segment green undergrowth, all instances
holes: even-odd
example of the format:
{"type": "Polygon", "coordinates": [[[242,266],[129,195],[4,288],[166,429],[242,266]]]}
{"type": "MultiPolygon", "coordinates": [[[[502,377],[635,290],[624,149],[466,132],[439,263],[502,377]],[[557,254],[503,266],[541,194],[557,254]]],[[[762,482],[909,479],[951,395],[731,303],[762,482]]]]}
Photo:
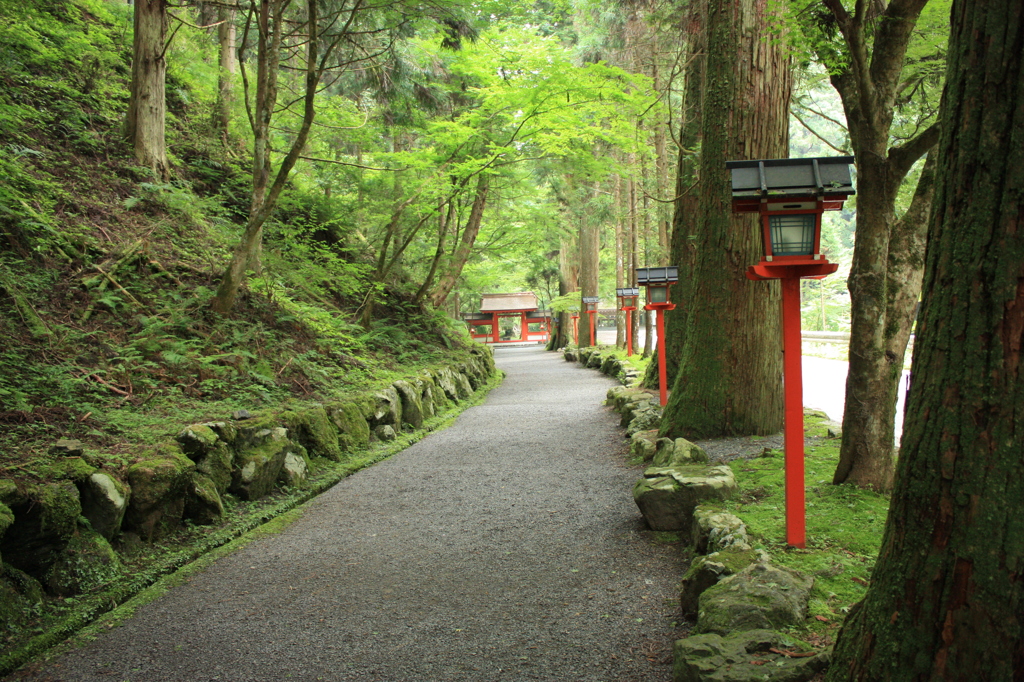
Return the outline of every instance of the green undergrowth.
{"type": "Polygon", "coordinates": [[[124,553],[125,571],[120,578],[84,595],[52,600],[36,620],[17,637],[7,642],[0,658],[0,676],[8,674],[28,661],[49,651],[54,654],[80,644],[100,631],[110,628],[131,617],[139,606],[152,601],[215,561],[266,535],[279,532],[302,516],[304,504],[350,475],[390,457],[433,432],[446,428],[464,411],[482,402],[492,388],[501,383],[504,375],[498,371],[488,384],[444,414],[427,420],[421,430],[400,433],[396,440],[386,443],[377,441],[364,450],[353,453],[341,463],[316,458],[312,475],[302,487],[282,490],[260,500],[247,502],[235,501],[226,509],[226,521],[218,526],[187,526],[173,535],[151,544],[141,543],[124,553]],[[64,646],[56,646],[77,633],[81,634],[64,646]]]}
{"type": "Polygon", "coordinates": [[[784,453],[778,450],[771,450],[769,456],[731,462],[739,488],[739,496],[717,506],[739,517],[746,525],[754,547],[766,550],[774,563],[810,574],[815,580],[809,607],[808,634],[821,643],[830,643],[851,606],[863,598],[878,553],[890,497],[848,485],[832,485],[831,480],[838,463],[840,440],[827,438],[824,417],[809,413],[805,417],[806,549],[787,548],[785,512],[784,453]]]}

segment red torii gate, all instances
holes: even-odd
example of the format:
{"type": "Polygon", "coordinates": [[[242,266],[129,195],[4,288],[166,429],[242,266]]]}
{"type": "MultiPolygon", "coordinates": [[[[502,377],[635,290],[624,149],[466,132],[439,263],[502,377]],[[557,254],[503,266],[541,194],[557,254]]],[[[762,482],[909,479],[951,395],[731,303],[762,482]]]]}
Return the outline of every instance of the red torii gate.
{"type": "Polygon", "coordinates": [[[491,344],[533,342],[546,343],[550,335],[552,324],[551,312],[539,310],[537,295],[530,292],[518,293],[482,294],[481,312],[464,315],[464,319],[469,327],[472,339],[491,344]],[[519,336],[511,334],[502,339],[499,322],[500,318],[518,318],[519,326],[519,336]],[[530,331],[531,323],[540,328],[530,331]],[[485,332],[481,327],[490,327],[485,332]]]}

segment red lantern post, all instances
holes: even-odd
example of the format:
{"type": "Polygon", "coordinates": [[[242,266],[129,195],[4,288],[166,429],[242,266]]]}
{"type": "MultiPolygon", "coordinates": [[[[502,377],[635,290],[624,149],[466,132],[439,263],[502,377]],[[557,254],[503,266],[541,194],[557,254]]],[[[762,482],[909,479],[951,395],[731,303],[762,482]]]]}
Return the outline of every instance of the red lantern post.
{"type": "Polygon", "coordinates": [[[589,319],[589,346],[596,346],[596,335],[595,316],[600,299],[599,297],[582,297],[582,301],[589,319]]]}
{"type": "Polygon", "coordinates": [[[760,215],[764,253],[761,262],[748,268],[747,278],[753,280],[781,279],[784,366],[784,429],[787,545],[804,549],[806,538],[803,409],[801,351],[800,278],[820,279],[836,271],[839,265],[830,263],[820,254],[820,229],[824,210],[840,210],[846,198],[854,193],[849,166],[854,160],[852,156],[827,158],[731,161],[726,164],[732,173],[733,212],[756,212],[760,215]]]}
{"type": "Polygon", "coordinates": [[[678,280],[678,266],[666,266],[665,267],[637,268],[637,283],[646,287],[648,304],[643,309],[648,310],[653,310],[657,312],[657,318],[656,322],[658,346],[660,403],[664,407],[667,403],[667,374],[665,358],[664,323],[664,313],[676,308],[675,304],[671,302],[669,295],[669,286],[678,280]]]}
{"type": "Polygon", "coordinates": [[[632,322],[632,311],[636,310],[638,295],[639,297],[639,288],[618,288],[615,292],[620,301],[620,309],[626,312],[627,357],[631,357],[633,353],[632,322]]]}

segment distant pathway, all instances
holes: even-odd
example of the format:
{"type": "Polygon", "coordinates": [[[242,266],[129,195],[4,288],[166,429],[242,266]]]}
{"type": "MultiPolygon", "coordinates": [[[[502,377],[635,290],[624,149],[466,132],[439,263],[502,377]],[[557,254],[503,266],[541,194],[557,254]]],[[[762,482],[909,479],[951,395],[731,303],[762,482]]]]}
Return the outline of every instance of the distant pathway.
{"type": "Polygon", "coordinates": [[[678,547],[655,544],[632,501],[631,490],[641,470],[625,466],[623,438],[614,415],[600,405],[611,380],[536,348],[496,349],[497,362],[509,375],[483,405],[466,410],[452,427],[428,437],[389,460],[353,475],[310,503],[304,515],[278,536],[256,541],[136,612],[136,616],[86,647],[55,660],[25,680],[99,680],[116,682],[329,680],[441,682],[468,680],[485,682],[537,680],[622,682],[671,680],[669,657],[677,583],[683,569],[678,547]]]}

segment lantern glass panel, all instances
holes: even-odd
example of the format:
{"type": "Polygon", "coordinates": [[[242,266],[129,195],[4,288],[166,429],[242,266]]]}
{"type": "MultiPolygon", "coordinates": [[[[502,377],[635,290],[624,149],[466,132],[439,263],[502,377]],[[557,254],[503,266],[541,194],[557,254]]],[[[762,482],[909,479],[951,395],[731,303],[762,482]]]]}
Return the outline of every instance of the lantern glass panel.
{"type": "Polygon", "coordinates": [[[649,302],[654,303],[666,303],[668,299],[667,292],[668,294],[668,286],[651,286],[648,290],[648,294],[649,302]]]}
{"type": "Polygon", "coordinates": [[[773,215],[769,216],[770,235],[772,244],[772,252],[774,256],[813,255],[815,224],[816,214],[795,214],[773,215]]]}

